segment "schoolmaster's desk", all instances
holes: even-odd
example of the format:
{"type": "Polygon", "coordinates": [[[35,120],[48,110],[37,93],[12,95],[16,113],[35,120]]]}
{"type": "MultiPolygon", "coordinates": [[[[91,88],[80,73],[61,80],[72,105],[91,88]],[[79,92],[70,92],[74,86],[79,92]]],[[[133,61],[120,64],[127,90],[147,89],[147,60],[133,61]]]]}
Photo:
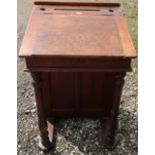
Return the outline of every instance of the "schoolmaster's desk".
{"type": "Polygon", "coordinates": [[[114,135],[117,124],[117,117],[119,110],[119,106],[122,88],[124,83],[124,77],[127,71],[131,71],[131,59],[136,57],[135,51],[131,40],[125,20],[120,10],[120,5],[116,3],[91,3],[69,2],[53,2],[46,0],[34,1],[33,9],[23,41],[20,51],[19,56],[25,58],[27,66],[27,68],[30,72],[34,81],[37,106],[38,118],[42,148],[49,149],[52,145],[49,139],[48,128],[50,125],[47,121],[52,118],[57,117],[100,117],[104,118],[102,129],[103,144],[108,148],[112,147],[114,143],[114,135]]]}

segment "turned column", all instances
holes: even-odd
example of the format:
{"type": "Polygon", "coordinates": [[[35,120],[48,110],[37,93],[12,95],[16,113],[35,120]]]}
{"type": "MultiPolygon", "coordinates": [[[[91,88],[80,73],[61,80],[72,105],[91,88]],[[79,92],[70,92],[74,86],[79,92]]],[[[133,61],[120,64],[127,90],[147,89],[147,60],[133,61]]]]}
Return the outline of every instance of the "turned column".
{"type": "Polygon", "coordinates": [[[46,150],[50,148],[51,148],[51,142],[49,141],[48,130],[47,131],[48,126],[47,122],[46,113],[43,105],[43,101],[42,86],[42,82],[41,73],[39,72],[33,72],[31,73],[33,80],[33,85],[35,89],[36,104],[37,108],[38,122],[39,129],[40,131],[40,135],[39,146],[41,149],[46,150]]]}
{"type": "Polygon", "coordinates": [[[116,73],[114,79],[115,80],[114,83],[114,89],[113,100],[111,109],[110,114],[110,118],[109,118],[105,120],[104,119],[103,126],[103,130],[102,128],[103,134],[103,138],[104,146],[109,149],[112,149],[114,147],[115,141],[115,131],[117,128],[117,123],[118,125],[117,118],[117,117],[119,113],[119,107],[122,91],[122,90],[124,83],[124,78],[126,73],[116,73]]]}

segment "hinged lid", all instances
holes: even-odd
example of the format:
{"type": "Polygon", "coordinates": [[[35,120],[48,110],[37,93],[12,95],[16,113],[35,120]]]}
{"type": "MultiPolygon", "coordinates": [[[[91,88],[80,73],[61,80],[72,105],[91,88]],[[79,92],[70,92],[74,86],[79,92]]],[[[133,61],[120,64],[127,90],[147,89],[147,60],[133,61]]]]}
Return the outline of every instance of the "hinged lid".
{"type": "Polygon", "coordinates": [[[120,5],[117,3],[92,3],[70,2],[53,2],[47,1],[39,0],[34,3],[33,9],[24,38],[20,51],[19,56],[24,57],[38,56],[61,57],[123,57],[132,58],[136,56],[134,48],[128,30],[127,25],[123,16],[120,10],[120,5]]]}

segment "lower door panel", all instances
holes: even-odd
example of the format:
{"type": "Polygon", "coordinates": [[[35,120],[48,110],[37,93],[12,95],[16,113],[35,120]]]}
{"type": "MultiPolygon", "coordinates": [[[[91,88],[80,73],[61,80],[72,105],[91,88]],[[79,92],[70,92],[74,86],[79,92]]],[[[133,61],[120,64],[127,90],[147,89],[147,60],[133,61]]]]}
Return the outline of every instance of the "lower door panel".
{"type": "Polygon", "coordinates": [[[80,103],[81,110],[83,113],[87,113],[89,115],[103,115],[108,116],[110,113],[111,104],[112,104],[114,84],[113,75],[112,73],[97,72],[95,73],[81,73],[81,105],[80,103]]]}
{"type": "Polygon", "coordinates": [[[105,116],[109,116],[112,103],[113,95],[114,84],[113,75],[112,73],[92,72],[84,73],[62,72],[58,72],[46,73],[47,72],[43,73],[43,97],[45,109],[49,117],[50,116],[58,116],[63,117],[68,116],[66,117],[75,116],[96,117],[105,116]]]}

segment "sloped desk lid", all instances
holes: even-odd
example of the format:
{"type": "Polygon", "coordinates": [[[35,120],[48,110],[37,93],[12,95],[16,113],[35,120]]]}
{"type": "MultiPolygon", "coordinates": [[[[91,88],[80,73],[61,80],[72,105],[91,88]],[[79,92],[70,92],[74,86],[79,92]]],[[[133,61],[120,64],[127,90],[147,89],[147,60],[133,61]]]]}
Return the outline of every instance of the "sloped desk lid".
{"type": "Polygon", "coordinates": [[[19,54],[20,57],[44,56],[53,57],[119,57],[132,58],[136,57],[135,49],[134,49],[131,38],[129,34],[126,22],[120,10],[120,5],[116,3],[91,3],[69,2],[65,2],[35,1],[32,12],[23,41],[19,54]]]}

